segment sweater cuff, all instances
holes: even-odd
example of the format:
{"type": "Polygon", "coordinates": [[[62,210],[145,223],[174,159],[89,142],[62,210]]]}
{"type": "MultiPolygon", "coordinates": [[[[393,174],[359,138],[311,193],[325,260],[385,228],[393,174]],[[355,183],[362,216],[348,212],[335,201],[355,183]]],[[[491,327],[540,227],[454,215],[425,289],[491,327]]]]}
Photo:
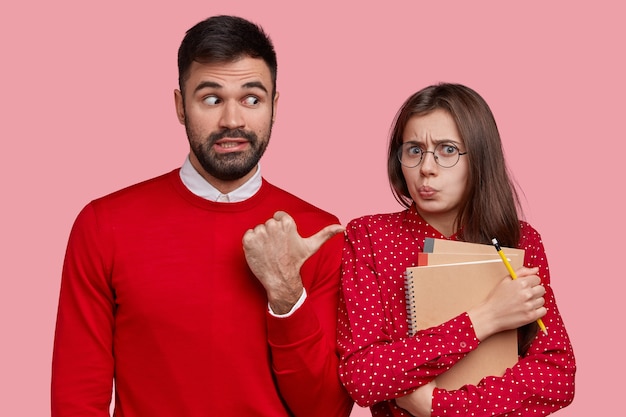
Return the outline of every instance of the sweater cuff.
{"type": "Polygon", "coordinates": [[[305,300],[307,296],[306,291],[303,287],[303,291],[300,297],[296,303],[291,309],[290,311],[284,314],[278,314],[272,311],[271,307],[270,306],[268,302],[268,310],[271,315],[278,318],[286,318],[291,316],[297,309],[301,307],[305,300]]]}
{"type": "Polygon", "coordinates": [[[267,322],[268,340],[271,345],[278,347],[286,347],[291,345],[298,344],[312,337],[317,337],[321,330],[320,324],[309,300],[304,300],[301,306],[293,311],[286,317],[279,317],[271,314],[268,309],[267,316],[267,322]]]}

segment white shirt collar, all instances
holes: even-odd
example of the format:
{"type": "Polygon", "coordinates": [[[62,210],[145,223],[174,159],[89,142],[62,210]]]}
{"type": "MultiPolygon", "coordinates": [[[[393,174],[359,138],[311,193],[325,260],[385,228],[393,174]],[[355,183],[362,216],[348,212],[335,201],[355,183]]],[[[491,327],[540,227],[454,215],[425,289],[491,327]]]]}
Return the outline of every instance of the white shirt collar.
{"type": "Polygon", "coordinates": [[[252,177],[245,183],[235,190],[227,194],[223,194],[203,178],[192,165],[188,156],[180,169],[180,177],[184,185],[194,194],[205,199],[216,202],[238,202],[243,201],[253,196],[260,188],[262,184],[261,169],[260,164],[258,164],[256,171],[252,177]]]}

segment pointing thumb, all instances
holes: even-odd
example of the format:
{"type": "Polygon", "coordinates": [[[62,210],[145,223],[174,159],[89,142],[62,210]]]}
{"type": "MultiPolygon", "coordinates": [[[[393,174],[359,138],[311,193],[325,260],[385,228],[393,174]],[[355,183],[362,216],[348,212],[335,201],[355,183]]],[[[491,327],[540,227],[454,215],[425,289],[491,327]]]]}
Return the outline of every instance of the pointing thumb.
{"type": "Polygon", "coordinates": [[[342,232],[346,229],[342,225],[338,224],[335,224],[327,226],[308,238],[306,238],[307,245],[311,251],[311,254],[315,253],[326,242],[331,238],[337,234],[342,232]]]}

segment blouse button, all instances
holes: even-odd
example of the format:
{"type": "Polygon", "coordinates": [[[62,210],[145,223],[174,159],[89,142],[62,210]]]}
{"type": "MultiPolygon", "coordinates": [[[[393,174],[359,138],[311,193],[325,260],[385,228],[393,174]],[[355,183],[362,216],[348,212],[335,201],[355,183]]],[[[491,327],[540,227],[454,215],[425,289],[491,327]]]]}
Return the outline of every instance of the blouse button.
{"type": "Polygon", "coordinates": [[[465,348],[467,347],[467,343],[463,341],[461,343],[460,341],[460,346],[461,348],[465,348]]]}

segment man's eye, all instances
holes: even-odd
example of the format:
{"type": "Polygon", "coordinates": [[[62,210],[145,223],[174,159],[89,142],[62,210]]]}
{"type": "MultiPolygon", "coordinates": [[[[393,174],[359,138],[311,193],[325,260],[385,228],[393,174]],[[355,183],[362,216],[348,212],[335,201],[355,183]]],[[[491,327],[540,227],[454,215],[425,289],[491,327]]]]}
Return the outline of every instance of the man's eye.
{"type": "Polygon", "coordinates": [[[260,101],[257,97],[253,96],[249,96],[244,99],[245,104],[250,105],[255,105],[259,103],[260,101]]]}
{"type": "Polygon", "coordinates": [[[209,96],[205,98],[204,97],[203,101],[205,104],[210,105],[214,105],[219,103],[220,101],[218,97],[214,96],[209,96]]]}

